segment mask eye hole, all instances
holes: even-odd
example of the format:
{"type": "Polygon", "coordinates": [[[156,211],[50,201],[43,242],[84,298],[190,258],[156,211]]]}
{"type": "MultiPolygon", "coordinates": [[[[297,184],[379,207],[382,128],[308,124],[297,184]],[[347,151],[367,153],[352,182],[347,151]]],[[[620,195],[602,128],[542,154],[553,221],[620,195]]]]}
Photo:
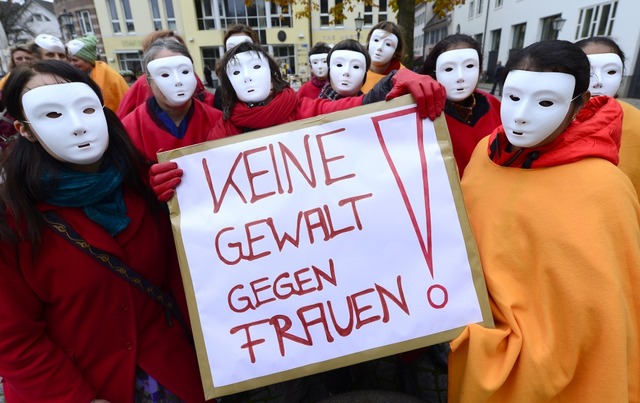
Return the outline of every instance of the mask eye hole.
{"type": "Polygon", "coordinates": [[[262,66],[258,64],[257,64],[253,66],[253,69],[257,70],[261,68],[262,66]]]}
{"type": "Polygon", "coordinates": [[[452,72],[453,70],[453,68],[449,67],[448,67],[443,70],[446,72],[452,72]]]}
{"type": "Polygon", "coordinates": [[[514,102],[518,102],[520,99],[520,98],[513,95],[509,95],[510,100],[514,102]]]}
{"type": "Polygon", "coordinates": [[[471,69],[475,67],[475,65],[473,64],[468,64],[466,67],[469,69],[471,69]]]}
{"type": "Polygon", "coordinates": [[[62,116],[62,114],[58,112],[50,112],[45,115],[45,116],[52,119],[56,119],[62,116]]]}
{"type": "Polygon", "coordinates": [[[182,73],[183,75],[187,75],[191,72],[188,70],[183,70],[182,73]]]}
{"type": "Polygon", "coordinates": [[[617,71],[615,70],[611,70],[607,71],[608,76],[609,75],[613,75],[617,74],[617,71]]]}
{"type": "Polygon", "coordinates": [[[240,71],[236,70],[235,69],[232,73],[232,75],[236,76],[240,74],[240,71]]]}
{"type": "Polygon", "coordinates": [[[83,111],[84,114],[88,114],[89,115],[95,113],[96,110],[93,108],[92,107],[87,107],[89,108],[85,108],[83,111]]]}
{"type": "Polygon", "coordinates": [[[551,101],[540,101],[539,104],[541,106],[547,108],[545,107],[550,107],[554,105],[555,104],[551,101]]]}
{"type": "Polygon", "coordinates": [[[161,76],[163,78],[168,78],[169,76],[169,74],[167,73],[162,73],[161,76]]]}

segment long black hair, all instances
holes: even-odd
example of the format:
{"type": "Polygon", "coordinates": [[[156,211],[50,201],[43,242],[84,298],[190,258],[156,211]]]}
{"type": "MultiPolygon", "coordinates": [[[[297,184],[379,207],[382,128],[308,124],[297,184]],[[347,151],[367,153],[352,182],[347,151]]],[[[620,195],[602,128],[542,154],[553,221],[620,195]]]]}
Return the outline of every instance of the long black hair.
{"type": "Polygon", "coordinates": [[[249,51],[255,52],[261,55],[268,62],[271,73],[272,93],[276,95],[289,87],[289,83],[283,78],[279,67],[276,61],[263,49],[261,45],[251,42],[242,42],[228,51],[220,61],[219,76],[221,83],[221,92],[223,100],[223,111],[224,119],[229,119],[234,108],[238,100],[237,95],[230,81],[226,71],[226,67],[230,61],[236,59],[238,54],[249,51]]]}
{"type": "MultiPolygon", "coordinates": [[[[40,245],[42,221],[36,205],[46,199],[50,189],[42,179],[45,175],[55,184],[60,172],[68,166],[54,158],[37,142],[32,142],[19,135],[11,147],[2,154],[2,183],[0,187],[0,203],[19,225],[18,234],[6,225],[0,227],[1,234],[5,236],[16,235],[33,243],[36,249],[40,245]]],[[[107,163],[111,164],[123,175],[123,185],[130,188],[147,200],[149,204],[157,206],[157,201],[147,181],[149,167],[142,156],[132,144],[122,124],[113,111],[104,106],[104,112],[108,126],[109,144],[105,152],[103,165],[107,163]]],[[[22,97],[30,80],[38,75],[50,75],[56,78],[59,83],[77,82],[86,84],[95,92],[102,103],[104,103],[100,89],[85,73],[66,62],[54,60],[37,61],[31,67],[23,66],[13,70],[3,90],[9,113],[18,121],[25,121],[26,117],[22,106],[22,97]]]]}

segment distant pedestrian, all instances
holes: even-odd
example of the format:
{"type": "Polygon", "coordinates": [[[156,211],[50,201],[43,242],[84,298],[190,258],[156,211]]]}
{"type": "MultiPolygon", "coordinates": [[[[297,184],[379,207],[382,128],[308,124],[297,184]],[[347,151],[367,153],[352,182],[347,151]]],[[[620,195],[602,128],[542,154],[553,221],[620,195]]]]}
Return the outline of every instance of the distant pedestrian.
{"type": "Polygon", "coordinates": [[[209,65],[207,64],[205,64],[204,71],[204,73],[206,84],[207,87],[212,88],[214,87],[213,79],[212,75],[212,71],[209,65]]]}
{"type": "Polygon", "coordinates": [[[503,66],[501,61],[498,61],[493,75],[493,85],[491,91],[490,90],[491,95],[495,95],[496,86],[498,88],[499,96],[502,96],[502,85],[504,70],[504,66],[503,66]]]}

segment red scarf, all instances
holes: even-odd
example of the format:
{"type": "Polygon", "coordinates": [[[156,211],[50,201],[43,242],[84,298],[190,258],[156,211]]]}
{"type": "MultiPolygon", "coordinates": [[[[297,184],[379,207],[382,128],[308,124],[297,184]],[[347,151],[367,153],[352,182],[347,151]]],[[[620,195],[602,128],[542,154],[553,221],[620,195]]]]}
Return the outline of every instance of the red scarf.
{"type": "Polygon", "coordinates": [[[323,87],[328,81],[328,79],[326,78],[322,79],[315,76],[313,76],[312,79],[312,83],[315,87],[319,88],[323,88],[323,87]]]}
{"type": "Polygon", "coordinates": [[[223,119],[218,120],[217,124],[211,131],[208,136],[209,140],[217,139],[254,130],[270,127],[289,122],[295,119],[294,113],[297,109],[298,105],[298,98],[295,92],[292,88],[288,87],[276,95],[269,103],[265,105],[249,107],[245,102],[237,102],[233,109],[229,120],[223,119]]]}
{"type": "Polygon", "coordinates": [[[399,70],[401,68],[401,64],[399,60],[395,59],[391,61],[385,70],[382,74],[386,76],[387,75],[393,71],[395,70],[399,70]]]}

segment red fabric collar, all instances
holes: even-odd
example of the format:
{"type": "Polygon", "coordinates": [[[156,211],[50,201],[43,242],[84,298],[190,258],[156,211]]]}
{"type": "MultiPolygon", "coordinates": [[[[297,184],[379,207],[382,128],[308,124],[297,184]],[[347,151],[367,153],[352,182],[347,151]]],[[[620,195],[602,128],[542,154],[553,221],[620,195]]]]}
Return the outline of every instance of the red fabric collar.
{"type": "Polygon", "coordinates": [[[395,70],[399,70],[401,68],[401,64],[399,60],[395,60],[395,59],[391,61],[389,65],[386,69],[382,74],[386,76],[387,75],[393,71],[395,70]]]}
{"type": "Polygon", "coordinates": [[[319,88],[323,88],[323,87],[328,81],[328,79],[327,78],[323,79],[321,79],[315,76],[313,76],[312,79],[312,83],[315,87],[319,88]]]}
{"type": "Polygon", "coordinates": [[[222,130],[214,129],[210,134],[209,139],[215,139],[259,129],[270,127],[290,121],[290,117],[295,110],[298,104],[298,99],[296,93],[292,88],[288,87],[278,94],[266,105],[250,107],[245,102],[237,102],[233,109],[229,120],[220,119],[219,124],[222,130]]]}
{"type": "Polygon", "coordinates": [[[488,153],[493,162],[499,165],[523,168],[538,168],[555,166],[571,163],[587,158],[603,158],[616,165],[618,164],[623,115],[621,107],[615,99],[605,96],[592,97],[580,111],[574,120],[558,138],[549,144],[539,147],[514,150],[504,132],[503,126],[500,126],[490,135],[488,153]]]}

